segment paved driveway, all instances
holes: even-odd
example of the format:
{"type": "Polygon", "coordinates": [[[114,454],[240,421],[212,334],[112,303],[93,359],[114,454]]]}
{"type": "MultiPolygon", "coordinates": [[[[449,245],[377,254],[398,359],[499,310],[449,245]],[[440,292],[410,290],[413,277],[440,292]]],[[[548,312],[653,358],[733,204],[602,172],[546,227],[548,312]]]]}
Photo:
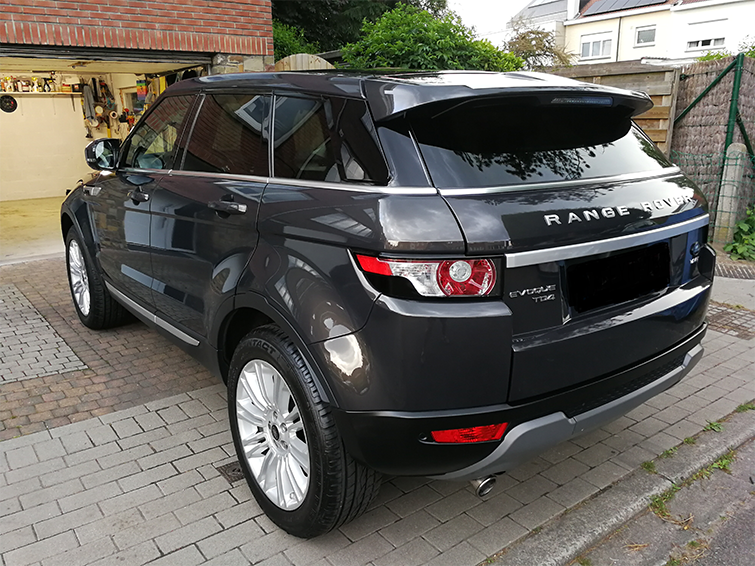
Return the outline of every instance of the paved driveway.
{"type": "Polygon", "coordinates": [[[243,481],[227,480],[217,469],[234,461],[226,417],[224,388],[188,355],[139,323],[108,332],[91,332],[78,323],[68,294],[62,258],[0,267],[0,497],[0,553],[4,566],[67,564],[191,564],[342,565],[477,564],[569,508],[594,495],[740,405],[755,398],[755,312],[717,304],[710,319],[718,326],[705,338],[706,356],[684,382],[606,427],[574,441],[563,443],[535,460],[500,477],[496,489],[484,501],[475,497],[467,483],[436,482],[420,478],[395,478],[387,481],[366,515],[319,539],[304,542],[280,531],[263,516],[243,481]]]}

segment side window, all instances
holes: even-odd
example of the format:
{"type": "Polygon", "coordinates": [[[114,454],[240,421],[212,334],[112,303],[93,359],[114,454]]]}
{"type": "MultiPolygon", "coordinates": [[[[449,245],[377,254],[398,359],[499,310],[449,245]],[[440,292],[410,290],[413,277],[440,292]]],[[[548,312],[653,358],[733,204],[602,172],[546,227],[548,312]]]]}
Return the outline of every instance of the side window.
{"type": "Polygon", "coordinates": [[[194,100],[194,96],[176,96],[164,98],[158,105],[144,120],[140,121],[131,137],[122,162],[120,166],[128,168],[153,169],[168,169],[172,167],[174,158],[178,148],[178,143],[186,116],[194,100]]]}
{"type": "Polygon", "coordinates": [[[269,120],[270,96],[247,94],[218,95],[206,95],[193,129],[185,155],[182,170],[268,176],[268,158],[269,120]]]}
{"type": "Polygon", "coordinates": [[[274,123],[274,175],[278,177],[333,182],[364,182],[374,184],[387,184],[388,177],[387,168],[378,144],[369,112],[364,101],[338,98],[306,98],[277,96],[275,100],[274,123]]]}

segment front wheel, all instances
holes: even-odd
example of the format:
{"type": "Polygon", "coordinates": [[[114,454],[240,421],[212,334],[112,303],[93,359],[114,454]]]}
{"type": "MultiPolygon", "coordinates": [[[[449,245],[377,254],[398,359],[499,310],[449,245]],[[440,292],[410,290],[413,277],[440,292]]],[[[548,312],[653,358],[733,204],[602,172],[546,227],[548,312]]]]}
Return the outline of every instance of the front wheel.
{"type": "Polygon", "coordinates": [[[310,538],[327,532],[363,513],[380,486],[380,475],[358,463],[346,452],[328,406],[322,401],[300,352],[277,326],[269,325],[253,330],[240,342],[232,358],[228,382],[229,414],[233,439],[237,454],[251,491],[262,508],[273,522],[289,533],[304,538],[310,538]]]}
{"type": "Polygon", "coordinates": [[[107,289],[101,276],[97,271],[93,261],[74,228],[70,228],[66,236],[66,257],[68,280],[75,309],[79,318],[84,325],[95,330],[110,328],[121,325],[132,320],[128,311],[113,299],[107,289]]]}

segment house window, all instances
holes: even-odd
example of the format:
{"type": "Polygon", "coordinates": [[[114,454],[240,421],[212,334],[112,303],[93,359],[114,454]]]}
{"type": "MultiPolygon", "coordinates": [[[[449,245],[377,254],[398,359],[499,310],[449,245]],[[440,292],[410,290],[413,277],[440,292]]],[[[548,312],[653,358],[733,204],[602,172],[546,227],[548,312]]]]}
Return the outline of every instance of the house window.
{"type": "Polygon", "coordinates": [[[655,45],[656,31],[656,26],[649,26],[637,27],[635,35],[635,47],[650,46],[655,45]]]}
{"type": "Polygon", "coordinates": [[[695,22],[688,24],[686,47],[687,51],[703,51],[720,49],[725,47],[725,37],[729,28],[730,24],[727,19],[721,19],[699,22],[695,22]]]}
{"type": "Polygon", "coordinates": [[[709,49],[713,48],[722,47],[725,45],[725,38],[711,38],[699,40],[689,41],[687,43],[687,50],[705,49],[709,49]]]}
{"type": "Polygon", "coordinates": [[[612,50],[612,33],[608,33],[594,34],[583,36],[581,40],[581,60],[589,59],[610,58],[612,50]]]}

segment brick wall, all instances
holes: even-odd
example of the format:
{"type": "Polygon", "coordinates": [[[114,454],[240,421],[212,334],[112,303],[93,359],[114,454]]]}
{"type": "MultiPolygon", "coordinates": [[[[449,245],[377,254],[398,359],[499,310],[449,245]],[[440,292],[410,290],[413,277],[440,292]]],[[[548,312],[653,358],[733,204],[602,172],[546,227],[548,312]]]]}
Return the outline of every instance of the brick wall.
{"type": "Polygon", "coordinates": [[[159,50],[238,54],[243,55],[273,55],[271,0],[63,0],[2,0],[0,10],[0,43],[33,45],[159,50]]]}

